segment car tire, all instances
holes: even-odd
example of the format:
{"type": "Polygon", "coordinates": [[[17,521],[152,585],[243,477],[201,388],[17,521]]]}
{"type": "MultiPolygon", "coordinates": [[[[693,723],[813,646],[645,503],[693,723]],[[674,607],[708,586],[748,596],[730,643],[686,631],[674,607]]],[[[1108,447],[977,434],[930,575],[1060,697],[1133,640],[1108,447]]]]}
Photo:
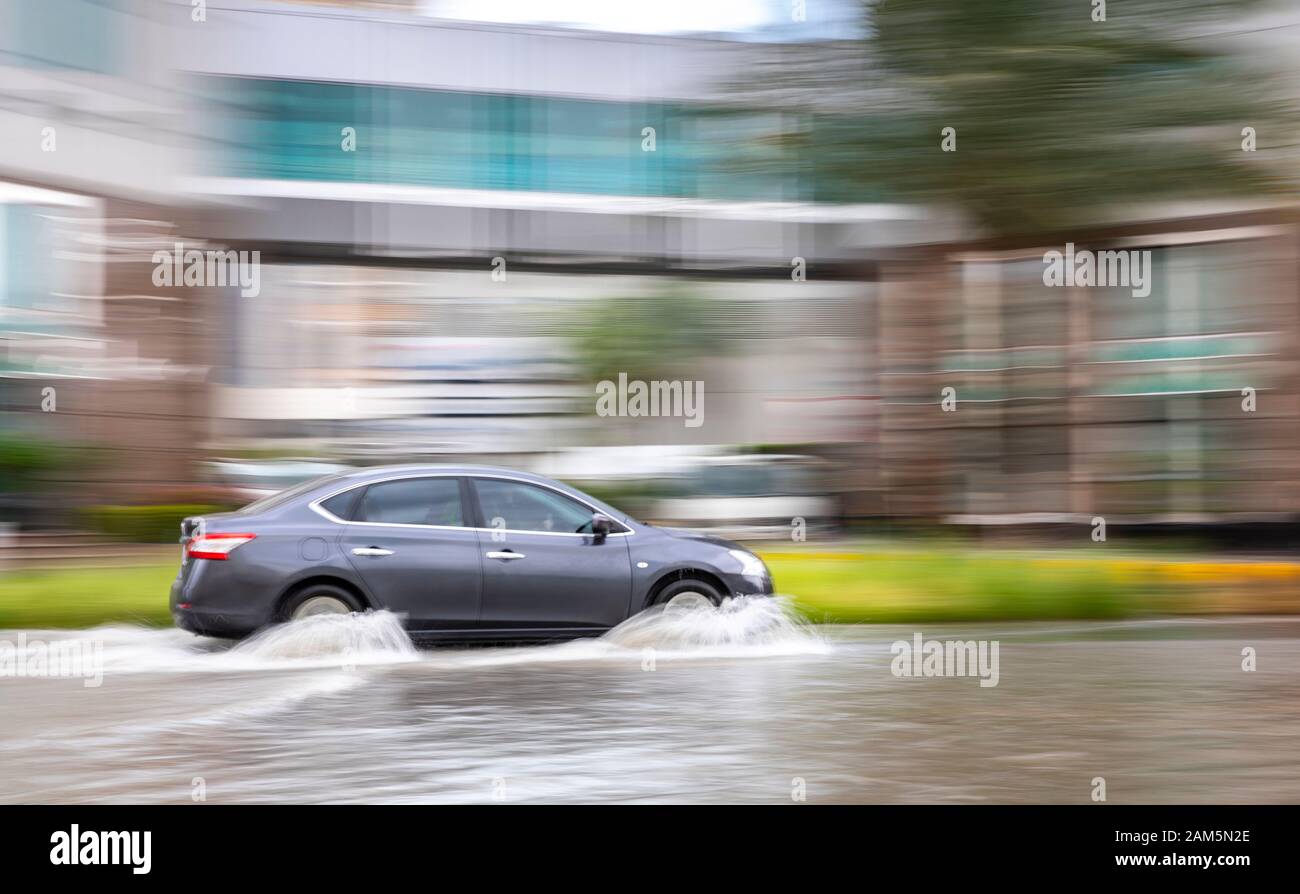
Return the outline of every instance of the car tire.
{"type": "Polygon", "coordinates": [[[287,600],[284,606],[283,616],[285,620],[297,620],[319,614],[348,614],[362,611],[363,607],[354,595],[336,586],[325,584],[309,586],[294,594],[287,600]]]}
{"type": "Polygon", "coordinates": [[[721,605],[723,596],[715,587],[699,579],[686,579],[672,582],[661,590],[654,603],[668,608],[671,604],[673,608],[690,609],[703,606],[703,600],[707,600],[714,608],[721,605]]]}

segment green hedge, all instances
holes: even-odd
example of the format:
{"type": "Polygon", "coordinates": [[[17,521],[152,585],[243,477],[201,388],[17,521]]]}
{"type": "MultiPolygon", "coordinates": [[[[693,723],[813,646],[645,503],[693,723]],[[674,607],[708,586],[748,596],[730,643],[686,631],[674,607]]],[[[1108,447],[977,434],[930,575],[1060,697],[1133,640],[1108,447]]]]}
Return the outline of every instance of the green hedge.
{"type": "Polygon", "coordinates": [[[185,517],[227,511],[226,507],[210,504],[173,504],[167,505],[132,506],[106,505],[90,507],[83,511],[87,524],[94,530],[126,541],[159,543],[178,542],[180,535],[180,523],[185,517]]]}

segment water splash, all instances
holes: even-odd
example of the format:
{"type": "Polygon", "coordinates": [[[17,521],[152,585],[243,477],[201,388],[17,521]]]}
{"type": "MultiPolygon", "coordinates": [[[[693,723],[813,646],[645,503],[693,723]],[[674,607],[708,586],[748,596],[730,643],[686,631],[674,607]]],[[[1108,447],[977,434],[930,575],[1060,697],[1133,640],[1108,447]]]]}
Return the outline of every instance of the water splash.
{"type": "Polygon", "coordinates": [[[100,642],[105,675],[148,673],[226,673],[252,671],[352,669],[356,667],[413,664],[429,672],[452,673],[482,667],[586,661],[640,661],[648,648],[664,659],[756,658],[830,653],[832,645],[796,614],[787,600],[777,597],[741,597],[725,601],[721,607],[671,608],[656,606],[631,618],[599,637],[541,646],[479,649],[443,648],[417,650],[396,614],[386,611],[347,615],[319,615],[271,627],[238,644],[195,636],[176,629],[162,630],[116,625],[77,631],[30,631],[51,640],[80,636],[100,642]]]}
{"type": "Polygon", "coordinates": [[[220,663],[241,668],[272,666],[355,665],[380,664],[418,660],[420,656],[397,616],[387,611],[358,614],[330,614],[318,615],[271,627],[240,643],[219,656],[220,663]]]}
{"type": "MultiPolygon", "coordinates": [[[[193,635],[175,628],[162,630],[130,625],[105,625],[84,630],[23,631],[29,643],[36,641],[54,643],[77,639],[94,644],[105,674],[134,673],[191,673],[286,669],[341,668],[415,661],[421,659],[398,617],[389,611],[347,615],[321,615],[268,628],[239,643],[193,635]]],[[[19,631],[0,631],[0,639],[13,639],[5,636],[19,631]]]]}
{"type": "Polygon", "coordinates": [[[832,645],[796,614],[787,600],[774,597],[741,597],[724,601],[722,606],[684,609],[655,606],[631,618],[601,636],[540,646],[463,650],[433,650],[422,656],[419,669],[453,672],[470,669],[538,664],[596,662],[643,663],[647,650],[653,650],[656,659],[679,660],[729,658],[753,658],[828,654],[832,645]]]}
{"type": "Polygon", "coordinates": [[[796,614],[788,600],[780,597],[741,597],[724,600],[720,608],[707,605],[697,607],[655,606],[627,620],[601,637],[601,641],[623,649],[653,649],[671,654],[743,656],[821,654],[831,651],[831,645],[796,614]]]}

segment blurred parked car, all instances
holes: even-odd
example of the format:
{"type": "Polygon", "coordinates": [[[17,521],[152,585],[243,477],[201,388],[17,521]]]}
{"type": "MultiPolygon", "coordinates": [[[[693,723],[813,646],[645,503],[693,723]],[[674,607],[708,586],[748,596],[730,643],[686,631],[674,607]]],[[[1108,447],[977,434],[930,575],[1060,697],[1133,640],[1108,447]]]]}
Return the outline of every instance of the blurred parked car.
{"type": "Polygon", "coordinates": [[[648,516],[657,522],[705,529],[723,536],[745,539],[790,537],[795,519],[803,519],[809,531],[832,527],[838,515],[838,501],[827,492],[825,464],[816,458],[799,455],[756,454],[702,457],[685,473],[676,477],[669,487],[669,495],[654,502],[648,516]]]}
{"type": "Polygon", "coordinates": [[[250,501],[271,495],[313,478],[349,471],[351,466],[314,460],[282,459],[259,461],[213,461],[204,464],[208,475],[214,482],[224,487],[231,497],[237,500],[250,501]]]}

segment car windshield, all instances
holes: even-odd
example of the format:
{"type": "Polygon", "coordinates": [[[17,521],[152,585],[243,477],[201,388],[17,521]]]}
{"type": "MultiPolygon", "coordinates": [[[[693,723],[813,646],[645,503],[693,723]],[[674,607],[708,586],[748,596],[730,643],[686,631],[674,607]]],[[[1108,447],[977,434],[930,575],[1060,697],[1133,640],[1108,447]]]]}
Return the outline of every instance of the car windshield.
{"type": "Polygon", "coordinates": [[[335,474],[316,477],[289,488],[259,499],[237,510],[237,514],[256,514],[272,510],[296,498],[330,482],[342,479],[343,475],[335,474]]]}

